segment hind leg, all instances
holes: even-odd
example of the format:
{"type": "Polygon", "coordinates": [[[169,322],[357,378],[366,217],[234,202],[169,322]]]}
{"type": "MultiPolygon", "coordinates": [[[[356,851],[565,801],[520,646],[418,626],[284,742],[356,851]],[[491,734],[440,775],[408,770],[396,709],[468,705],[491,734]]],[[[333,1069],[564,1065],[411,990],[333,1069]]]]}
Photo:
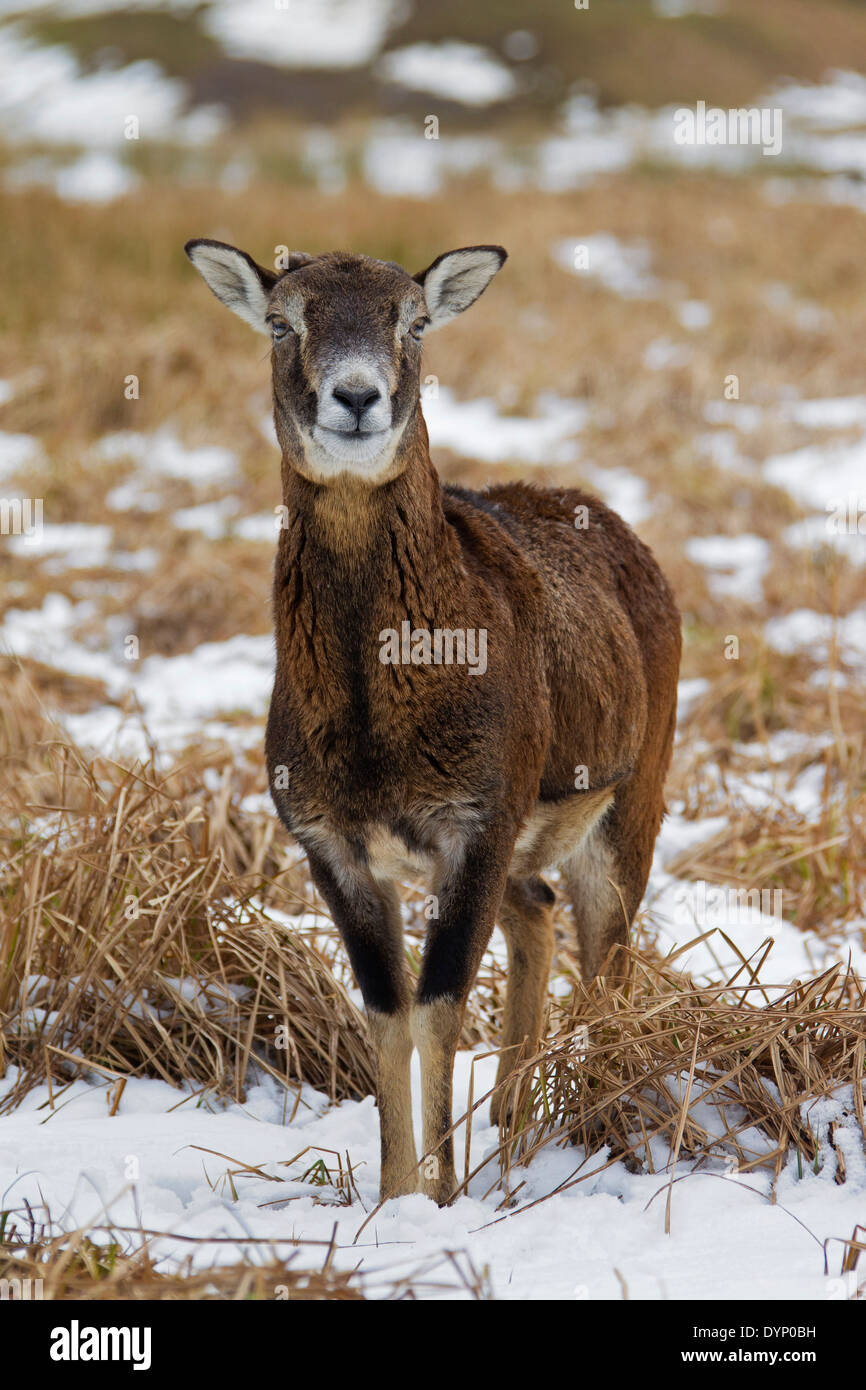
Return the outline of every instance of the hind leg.
{"type": "MultiPolygon", "coordinates": [[[[507,989],[504,1016],[502,1046],[496,1081],[497,1087],[508,1077],[519,1055],[521,1046],[526,1042],[524,1055],[530,1055],[540,1040],[554,943],[553,908],[555,897],[552,889],[539,877],[519,878],[509,877],[497,919],[506,938],[508,953],[507,989]]],[[[490,1107],[491,1124],[498,1124],[502,1115],[502,1094],[494,1092],[490,1107]]]]}
{"type": "MultiPolygon", "coordinates": [[[[654,846],[664,811],[663,782],[669,761],[673,735],[673,715],[669,723],[642,752],[641,759],[630,777],[618,787],[613,804],[563,865],[563,873],[573,908],[582,976],[586,982],[598,975],[612,947],[628,944],[632,924],[644,893],[652,862],[654,846]]],[[[625,968],[624,960],[619,969],[614,959],[613,974],[620,977],[625,968]]]]}
{"type": "Polygon", "coordinates": [[[573,910],[581,974],[585,983],[597,976],[611,948],[628,942],[631,923],[641,896],[632,904],[623,891],[621,864],[606,827],[597,826],[562,868],[573,910]]]}

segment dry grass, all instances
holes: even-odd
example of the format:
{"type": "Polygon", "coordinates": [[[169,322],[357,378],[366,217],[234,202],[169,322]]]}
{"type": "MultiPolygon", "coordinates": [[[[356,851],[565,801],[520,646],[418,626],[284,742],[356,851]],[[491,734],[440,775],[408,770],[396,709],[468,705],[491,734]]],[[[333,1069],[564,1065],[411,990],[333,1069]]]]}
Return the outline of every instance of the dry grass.
{"type": "Polygon", "coordinates": [[[179,1239],[172,1233],[106,1226],[57,1233],[49,1217],[41,1219],[28,1205],[20,1212],[0,1212],[0,1298],[27,1301],[364,1301],[367,1297],[410,1302],[423,1297],[460,1294],[481,1302],[492,1297],[487,1277],[467,1256],[449,1252],[422,1262],[408,1261],[402,1271],[397,1265],[385,1275],[361,1272],[358,1259],[350,1271],[336,1268],[336,1228],[329,1241],[297,1240],[295,1253],[281,1258],[268,1240],[183,1237],[190,1254],[168,1261],[153,1250],[162,1238],[179,1239]],[[236,1246],[237,1260],[203,1267],[196,1256],[197,1247],[236,1246]]]}
{"type": "MultiPolygon", "coordinates": [[[[363,1020],[325,958],[306,935],[280,927],[251,900],[267,872],[278,868],[270,850],[271,824],[233,813],[230,766],[213,794],[202,789],[202,766],[186,766],[162,775],[152,764],[130,769],[106,762],[89,762],[59,731],[41,728],[35,742],[15,745],[39,720],[24,687],[5,722],[6,746],[0,754],[7,771],[18,760],[15,779],[8,779],[0,813],[5,852],[0,943],[0,1008],[5,1020],[6,1061],[22,1069],[3,1106],[12,1110],[32,1086],[44,1080],[60,1085],[84,1069],[113,1077],[147,1074],[241,1099],[251,1062],[292,1089],[304,1080],[334,1098],[369,1094],[374,1084],[363,1020]]],[[[295,912],[305,905],[296,873],[295,912]]],[[[282,895],[292,905],[290,865],[282,895]]]]}
{"type": "MultiPolygon", "coordinates": [[[[550,1142],[579,1145],[585,1152],[571,1179],[555,1190],[577,1184],[620,1160],[652,1172],[658,1162],[672,1171],[678,1159],[722,1160],[727,1171],[740,1175],[768,1167],[776,1179],[792,1151],[802,1172],[826,1159],[808,1115],[817,1099],[851,1088],[849,1101],[840,1100],[840,1123],[849,1118],[866,1143],[863,1078],[866,1073],[866,990],[854,972],[838,967],[805,984],[796,984],[771,1001],[765,985],[756,982],[764,953],[743,964],[722,986],[698,987],[669,960],[630,949],[627,983],[618,987],[609,977],[576,986],[568,1002],[554,1007],[548,1039],[540,1053],[518,1065],[505,1085],[506,1100],[499,1153],[509,1205],[515,1201],[523,1184],[511,1179],[511,1165],[529,1163],[550,1142]]],[[[844,1156],[836,1153],[836,1182],[846,1180],[844,1156]]]]}
{"type": "Polygon", "coordinates": [[[87,1301],[123,1300],[236,1301],[280,1299],[290,1301],[357,1301],[365,1298],[352,1274],[332,1269],[330,1249],[319,1269],[296,1268],[294,1259],[280,1260],[264,1252],[261,1261],[253,1261],[246,1250],[246,1261],[196,1269],[192,1253],[177,1269],[164,1273],[150,1251],[148,1234],[141,1232],[141,1242],[129,1251],[130,1241],[114,1231],[81,1231],[60,1235],[47,1234],[30,1212],[24,1221],[7,1219],[0,1240],[0,1282],[9,1281],[9,1298],[87,1301]]]}

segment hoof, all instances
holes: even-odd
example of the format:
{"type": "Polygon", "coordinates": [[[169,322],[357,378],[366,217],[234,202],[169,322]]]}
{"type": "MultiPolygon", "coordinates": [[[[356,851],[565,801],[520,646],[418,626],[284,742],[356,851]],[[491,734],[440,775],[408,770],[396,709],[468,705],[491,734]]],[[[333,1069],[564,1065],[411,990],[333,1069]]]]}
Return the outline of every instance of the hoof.
{"type": "Polygon", "coordinates": [[[417,1171],[399,1180],[380,1181],[379,1200],[381,1204],[390,1199],[413,1194],[423,1189],[417,1171]]]}

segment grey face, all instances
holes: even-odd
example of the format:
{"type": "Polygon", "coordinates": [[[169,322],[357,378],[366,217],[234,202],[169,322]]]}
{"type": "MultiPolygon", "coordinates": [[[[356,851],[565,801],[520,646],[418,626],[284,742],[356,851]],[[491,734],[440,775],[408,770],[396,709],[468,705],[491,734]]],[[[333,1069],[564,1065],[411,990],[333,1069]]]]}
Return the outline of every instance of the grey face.
{"type": "Polygon", "coordinates": [[[218,242],[200,240],[187,243],[186,252],[218,298],[259,331],[271,336],[275,418],[279,443],[292,466],[314,482],[325,484],[346,473],[377,486],[401,471],[400,443],[418,406],[422,337],[468,307],[479,296],[507,257],[500,247],[473,247],[446,253],[413,278],[397,264],[337,251],[317,257],[292,252],[287,269],[275,273],[256,264],[245,252],[218,242]]]}
{"type": "Polygon", "coordinates": [[[420,340],[429,321],[422,287],[400,268],[359,256],[328,255],[281,278],[270,293],[265,318],[273,337],[273,375],[276,425],[281,444],[293,455],[300,444],[305,466],[320,481],[348,471],[375,481],[391,468],[401,437],[418,401],[421,354],[420,340]]]}

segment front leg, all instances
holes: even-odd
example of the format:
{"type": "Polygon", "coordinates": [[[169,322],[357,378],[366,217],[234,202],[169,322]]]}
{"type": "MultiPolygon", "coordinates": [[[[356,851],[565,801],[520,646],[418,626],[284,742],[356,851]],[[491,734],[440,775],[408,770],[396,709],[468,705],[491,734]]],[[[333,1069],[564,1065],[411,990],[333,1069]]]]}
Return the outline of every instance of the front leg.
{"type": "Polygon", "coordinates": [[[467,998],[488,943],[503,893],[516,833],[514,826],[502,824],[487,829],[469,841],[458,861],[445,871],[438,895],[439,917],[432,919],[425,947],[415,1003],[411,1013],[411,1035],[420,1055],[422,1086],[423,1133],[422,1190],[443,1206],[448,1202],[456,1187],[451,1130],[454,1061],[467,998]]]}
{"type": "Polygon", "coordinates": [[[411,1065],[412,1043],[409,1024],[409,991],[403,945],[403,929],[395,886],[374,879],[365,865],[344,849],[325,855],[312,846],[307,849],[313,881],[325,900],[338,927],[364,1000],[372,1046],[376,1062],[381,1154],[380,1201],[418,1190],[418,1169],[412,1121],[411,1092],[411,1065]],[[333,862],[336,852],[340,857],[338,866],[333,862]]]}

